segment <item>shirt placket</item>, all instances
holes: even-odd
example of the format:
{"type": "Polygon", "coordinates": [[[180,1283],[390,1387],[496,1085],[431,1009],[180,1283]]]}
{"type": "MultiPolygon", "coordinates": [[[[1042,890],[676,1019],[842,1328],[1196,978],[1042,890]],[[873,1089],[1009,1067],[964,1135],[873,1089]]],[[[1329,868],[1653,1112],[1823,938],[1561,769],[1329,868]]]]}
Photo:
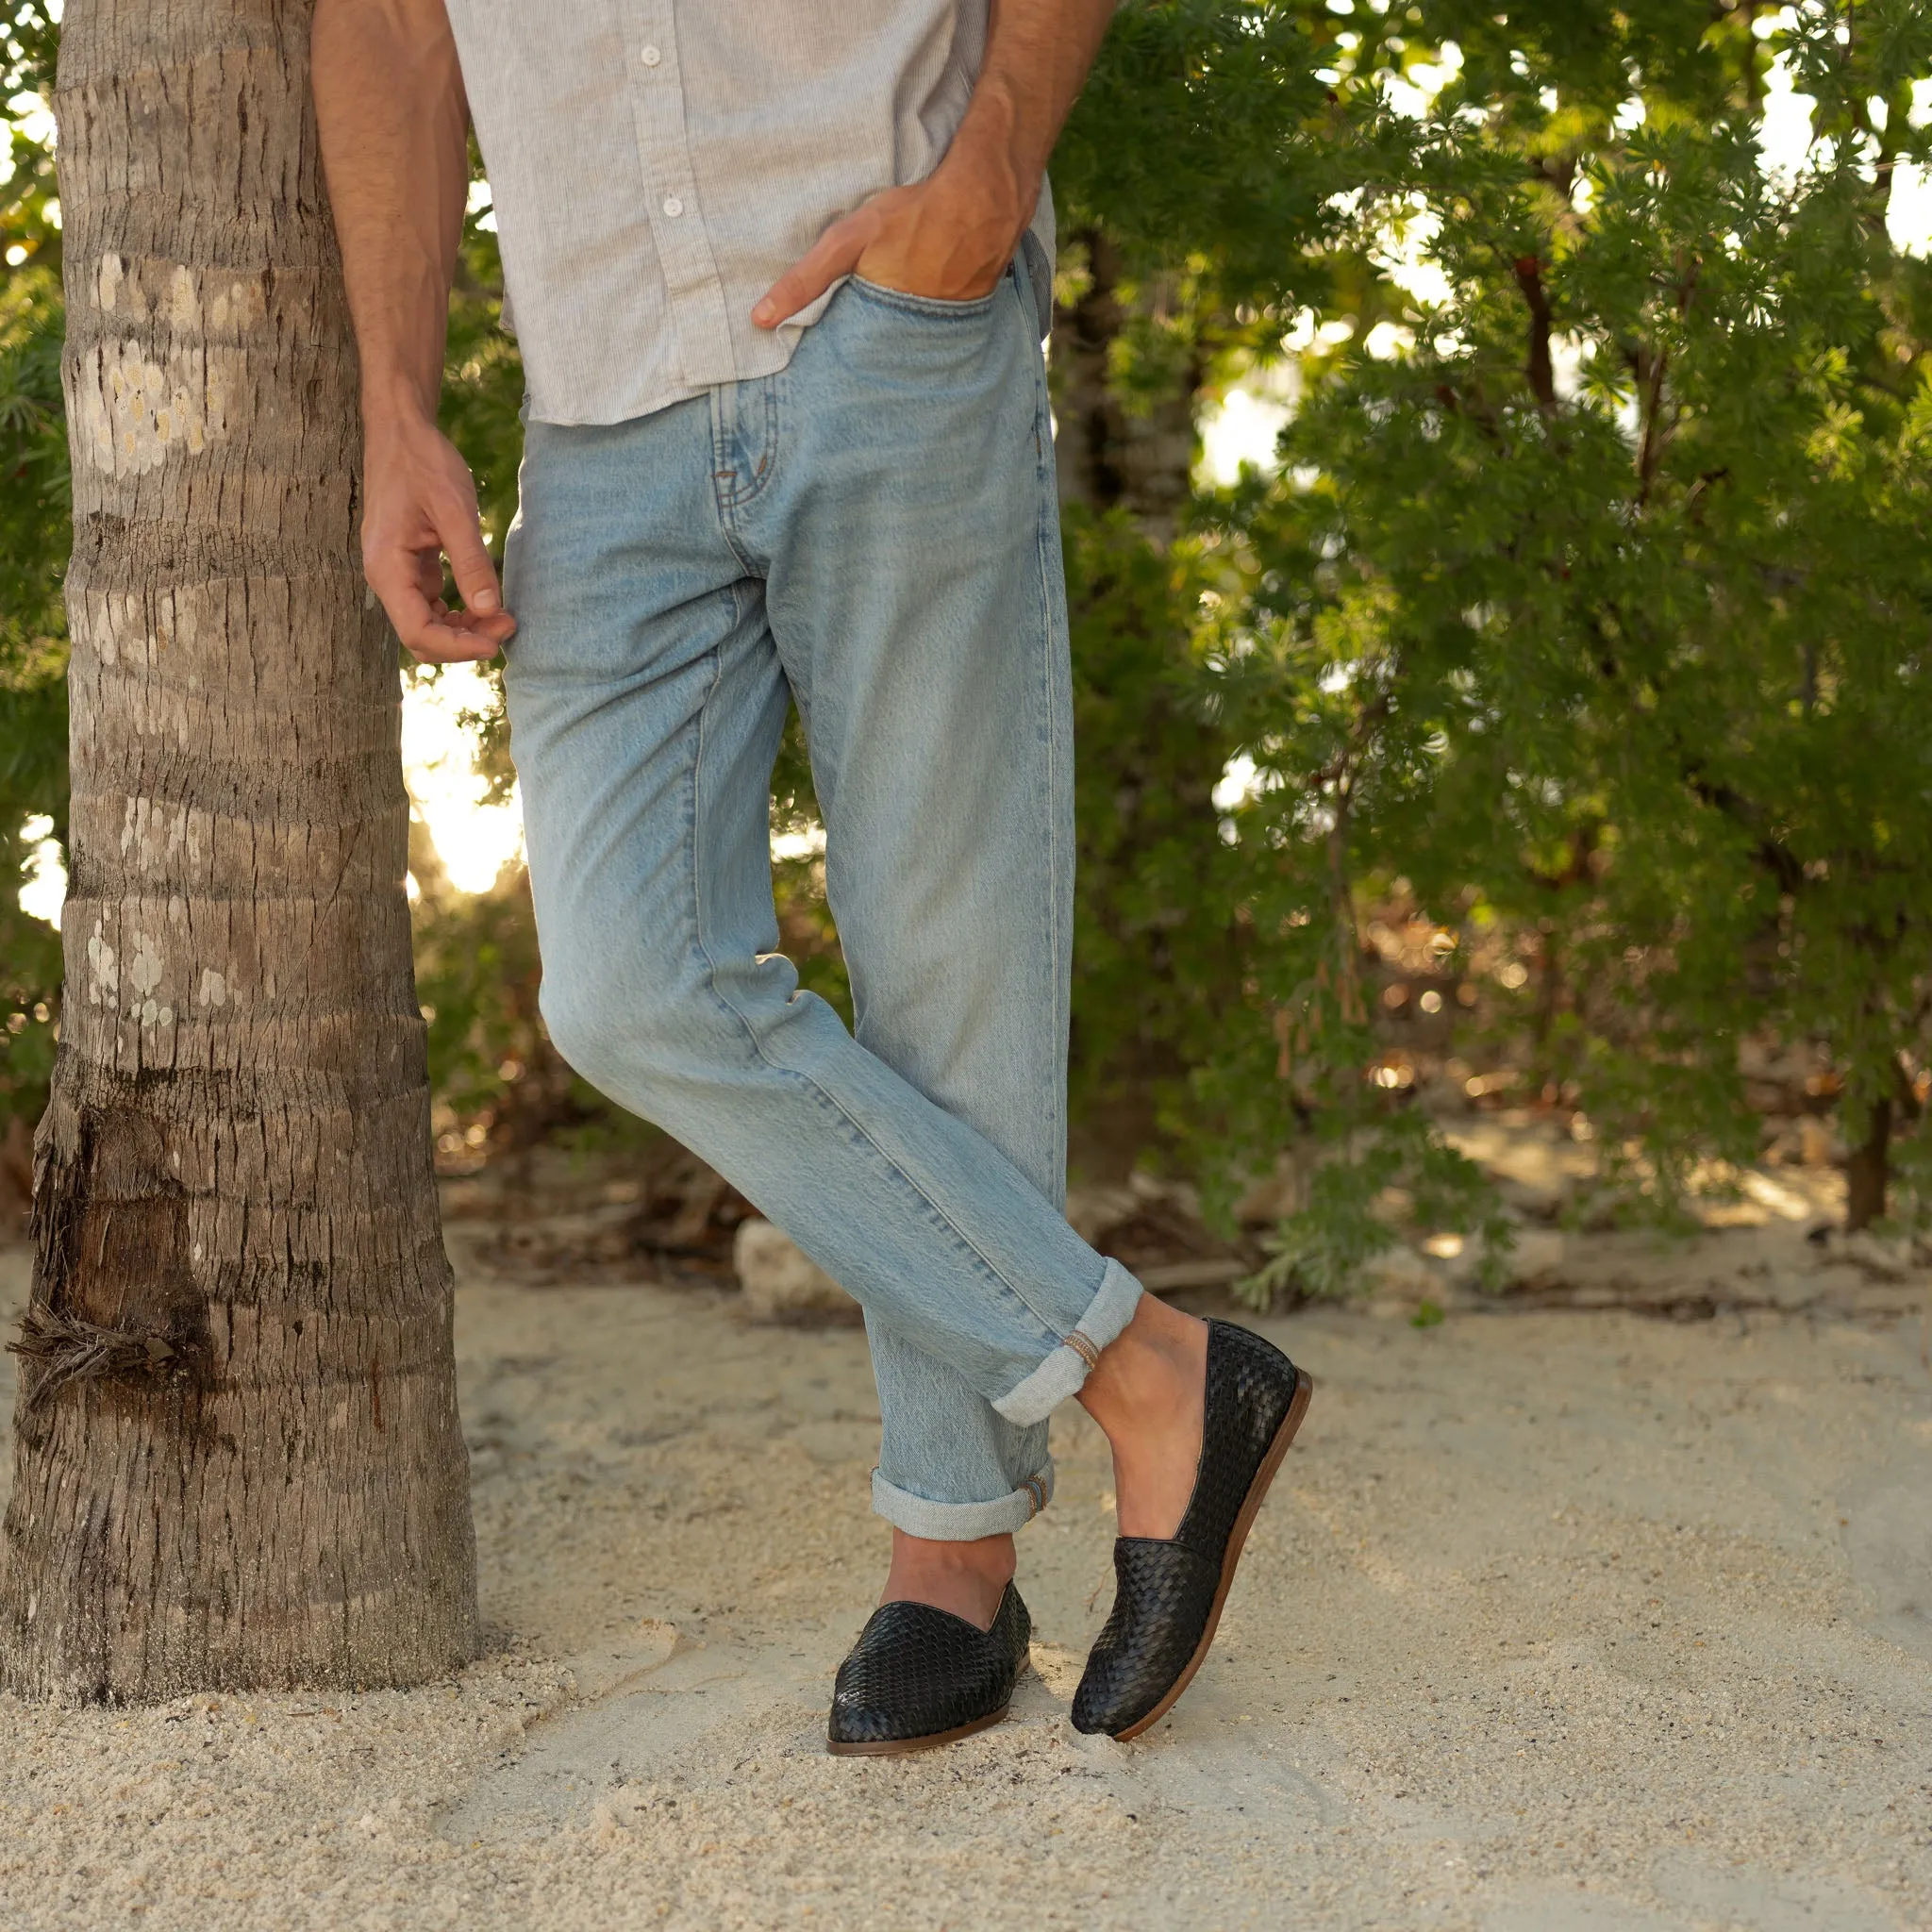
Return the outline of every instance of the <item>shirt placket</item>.
{"type": "Polygon", "coordinates": [[[624,8],[625,58],[637,137],[640,177],[665,287],[666,319],[675,358],[685,382],[699,387],[737,379],[726,298],[708,230],[688,137],[688,110],[675,29],[675,0],[635,0],[624,8]]]}

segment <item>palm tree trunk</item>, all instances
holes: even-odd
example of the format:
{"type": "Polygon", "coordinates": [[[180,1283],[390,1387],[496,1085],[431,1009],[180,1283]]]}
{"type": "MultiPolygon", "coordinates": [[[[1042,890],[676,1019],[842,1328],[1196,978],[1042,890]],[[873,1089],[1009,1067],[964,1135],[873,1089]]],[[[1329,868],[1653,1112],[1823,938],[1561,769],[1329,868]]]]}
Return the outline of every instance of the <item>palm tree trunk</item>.
{"type": "Polygon", "coordinates": [[[454,1380],[451,1289],[430,1166],[424,1024],[412,991],[395,650],[357,564],[358,444],[355,360],[308,94],[308,6],[301,0],[69,0],[57,93],[68,311],[65,372],[76,536],[67,595],[72,641],[72,891],[63,915],[66,989],[54,1096],[37,1139],[34,1291],[22,1331],[14,1486],[0,1541],[0,1677],[25,1693],[145,1701],[202,1687],[407,1684],[450,1670],[473,1650],[474,1546],[454,1380]]]}

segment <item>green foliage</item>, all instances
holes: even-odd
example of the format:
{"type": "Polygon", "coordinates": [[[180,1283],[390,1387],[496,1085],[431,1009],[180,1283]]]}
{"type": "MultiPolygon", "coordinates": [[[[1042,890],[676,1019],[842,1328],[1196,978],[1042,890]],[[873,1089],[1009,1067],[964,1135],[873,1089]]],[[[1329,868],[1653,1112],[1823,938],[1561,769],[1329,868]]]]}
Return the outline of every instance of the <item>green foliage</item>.
{"type": "MultiPolygon", "coordinates": [[[[492,208],[473,146],[471,205],[465,216],[450,304],[443,385],[439,412],[440,426],[461,452],[475,480],[483,536],[500,573],[504,542],[517,508],[517,475],[522,454],[525,375],[515,340],[503,328],[504,285],[492,208]]],[[[461,719],[475,740],[478,767],[491,783],[486,798],[496,803],[508,796],[512,781],[499,658],[483,668],[491,688],[491,703],[461,719]]],[[[406,675],[413,681],[435,673],[406,663],[406,675]]],[[[512,1053],[496,1057],[520,1065],[512,1053]]],[[[453,582],[447,592],[457,602],[453,582]]]]}
{"type": "Polygon", "coordinates": [[[38,1118],[51,1070],[61,958],[58,932],[20,908],[19,894],[48,841],[63,844],[66,784],[65,646],[58,585],[67,550],[66,472],[58,371],[59,311],[52,273],[42,268],[31,275],[15,273],[0,291],[0,1124],[14,1113],[38,1118]]]}
{"type": "Polygon", "coordinates": [[[413,913],[417,992],[427,1025],[427,1049],[440,1153],[448,1158],[488,1148],[525,1147],[600,1105],[575,1081],[550,1046],[538,1011],[540,964],[526,874],[508,872],[491,891],[470,894],[451,889],[429,855],[419,852],[412,873],[422,882],[413,913]]]}
{"type": "MultiPolygon", "coordinates": [[[[1300,1198],[1252,1291],[1342,1292],[1361,1261],[1392,1239],[1381,1204],[1397,1189],[1436,1226],[1488,1232],[1492,1270],[1507,1241],[1481,1178],[1422,1121],[1363,1077],[1374,1051],[1353,944],[1354,881],[1340,881],[1348,944],[1302,908],[1302,881],[1257,857],[1210,802],[1230,756],[1275,732],[1278,688],[1227,677],[1227,637],[1246,658],[1258,571],[1251,551],[1210,520],[1196,539],[1123,567],[1131,541],[1123,525],[1096,532],[1074,516],[1067,528],[1079,713],[1080,922],[1074,1008],[1074,1112],[1151,1143],[1156,1137],[1202,1180],[1209,1207],[1224,1214],[1243,1178],[1286,1151],[1301,1178],[1300,1198]],[[1299,1042],[1281,1025],[1297,1008],[1299,1042]]],[[[1285,312],[1303,303],[1358,314],[1387,307],[1372,264],[1345,245],[1353,225],[1349,192],[1399,160],[1405,143],[1343,99],[1334,68],[1357,26],[1320,7],[1178,3],[1124,9],[1054,161],[1065,225],[1090,249],[1111,247],[1128,269],[1128,321],[1110,355],[1112,387],[1129,409],[1147,409],[1189,361],[1204,401],[1256,361],[1278,354],[1285,312]]]]}
{"type": "MultiPolygon", "coordinates": [[[[1121,412],[1145,422],[1177,394],[1201,407],[1270,364],[1296,401],[1274,468],[1196,496],[1171,545],[1117,513],[1066,519],[1079,747],[1074,1120],[1111,1158],[1161,1148],[1224,1210],[1246,1176],[1288,1174],[1292,1200],[1253,1294],[1342,1292],[1404,1213],[1417,1228],[1461,1230],[1499,1268],[1509,1233],[1480,1176],[1447,1145],[1380,1001],[1377,922],[1405,924],[1442,990],[1444,1050],[1516,1069],[1526,1092],[1585,1116],[1627,1198],[1664,1217],[1761,1144],[1739,1059],[1747,1044],[1809,1055],[1865,1158],[1911,1213],[1928,1197],[1932,1136],[1914,1130],[1928,1083],[1932,559],[1932,270],[1892,244],[1884,216],[1899,171],[1932,164],[1932,19],[1922,0],[1815,0],[1792,16],[1748,0],[1129,0],[1054,160],[1072,292],[1105,257],[1120,295],[1105,375],[1121,412]],[[1817,145],[1794,179],[1768,177],[1756,146],[1773,58],[1816,104],[1817,145]]],[[[62,813],[64,465],[58,394],[58,246],[49,157],[15,118],[0,227],[0,833],[62,813]]],[[[534,1017],[535,947],[516,886],[471,902],[441,886],[425,857],[418,954],[444,1119],[513,1138],[584,1116],[534,1017]]],[[[465,225],[442,421],[472,464],[493,548],[513,513],[522,366],[500,321],[501,270],[483,206],[465,225]]],[[[23,845],[0,838],[1,1014],[0,1111],[36,1106],[58,954],[50,934],[12,910],[23,845]]],[[[810,854],[778,868],[781,928],[807,983],[842,1003],[845,980],[810,854]]],[[[8,97],[45,89],[57,28],[40,0],[0,0],[8,97]]],[[[794,724],[775,778],[774,826],[796,832],[814,817],[809,772],[794,724]]],[[[487,770],[508,784],[499,705],[475,721],[487,770]]]]}
{"type": "Polygon", "coordinates": [[[521,408],[525,391],[523,367],[514,338],[503,329],[504,284],[492,207],[480,173],[480,157],[473,152],[473,192],[463,228],[451,300],[440,421],[442,430],[462,452],[475,476],[485,540],[497,560],[517,504],[517,472],[522,451],[521,408]]]}
{"type": "Polygon", "coordinates": [[[59,936],[19,908],[18,895],[47,840],[64,845],[66,778],[65,629],[60,586],[69,548],[68,471],[59,380],[60,338],[59,241],[51,147],[41,133],[58,29],[44,0],[19,0],[0,8],[0,102],[9,103],[4,180],[0,178],[0,1126],[15,1115],[31,1122],[42,1109],[53,1057],[60,968],[59,936]]]}
{"type": "Polygon", "coordinates": [[[1065,520],[1076,742],[1075,988],[1074,995],[1071,1109],[1085,1153],[1129,1163],[1161,1134],[1184,1141],[1191,1127],[1191,1073],[1211,1052],[1227,1006],[1240,997],[1243,936],[1232,914],[1212,789],[1230,752],[1225,731],[1202,703],[1191,634],[1202,584],[1187,558],[1169,556],[1139,535],[1123,513],[1100,519],[1074,508],[1065,520]]]}
{"type": "Polygon", "coordinates": [[[1070,229],[1099,228],[1143,271],[1164,271],[1193,263],[1212,274],[1223,305],[1278,300],[1291,288],[1320,286],[1327,277],[1310,245],[1335,225],[1331,197],[1350,186],[1351,133],[1319,71],[1345,23],[1321,7],[1252,4],[1232,0],[1140,0],[1122,8],[1053,158],[1055,193],[1070,229]]]}
{"type": "Polygon", "coordinates": [[[1254,1011],[1212,1074],[1238,1092],[1278,1079],[1331,1135],[1348,1124],[1357,1179],[1322,1168],[1307,1212],[1285,1234],[1281,1267],[1318,1290],[1360,1249],[1362,1214],[1391,1158],[1344,1090],[1385,1069],[1354,983],[1363,900],[1400,888],[1467,958],[1484,922],[1506,932],[1522,988],[1491,984],[1534,1083],[1585,1109],[1618,1176],[1662,1212],[1759,1145],[1739,1066],[1746,1037],[1818,1050],[1839,1073],[1851,1136],[1918,1114],[1927,1046],[1932,675],[1927,269],[1893,249],[1883,224],[1891,172],[1932,149],[1910,121],[1911,83],[1932,71],[1932,21],[1920,7],[1817,7],[1792,34],[1754,39],[1749,11],[1659,6],[1628,13],[1564,6],[1494,18],[1457,7],[1409,8],[1408,21],[1464,35],[1462,69],[1424,119],[1398,126],[1377,92],[1400,60],[1365,35],[1345,84],[1378,163],[1333,243],[1382,275],[1376,305],[1414,332],[1381,360],[1354,345],[1305,358],[1306,398],[1282,438],[1280,477],[1230,490],[1203,518],[1246,588],[1216,620],[1216,677],[1258,783],[1235,816],[1256,929],[1254,1011]],[[1754,142],[1764,59],[1785,44],[1828,139],[1793,183],[1768,180],[1754,142]],[[1394,228],[1420,223],[1448,291],[1435,307],[1403,295],[1387,274],[1394,228]]]}

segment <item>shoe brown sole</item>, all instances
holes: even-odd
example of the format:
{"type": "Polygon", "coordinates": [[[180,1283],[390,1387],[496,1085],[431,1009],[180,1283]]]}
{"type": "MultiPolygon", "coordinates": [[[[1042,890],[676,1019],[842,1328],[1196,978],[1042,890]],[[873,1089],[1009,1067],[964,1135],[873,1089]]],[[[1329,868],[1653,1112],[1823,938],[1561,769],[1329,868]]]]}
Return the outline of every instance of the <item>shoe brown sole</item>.
{"type": "Polygon", "coordinates": [[[886,1757],[908,1755],[941,1746],[989,1729],[1005,1719],[1010,1705],[962,1725],[940,1732],[904,1740],[852,1741],[828,1740],[828,1754],[838,1756],[877,1756],[886,1757]]]}
{"type": "Polygon", "coordinates": [[[1253,1481],[1234,1524],[1224,1559],[1222,1574],[1204,1633],[1193,1654],[1174,1684],[1144,1717],[1124,1729],[1111,1734],[1117,1741],[1126,1741],[1145,1732],[1164,1717],[1187,1689],[1212,1644],[1247,1536],[1277,1472],[1300,1426],[1311,1400],[1313,1380],[1307,1373],[1298,1369],[1296,1389],[1291,1406],[1253,1481]]]}

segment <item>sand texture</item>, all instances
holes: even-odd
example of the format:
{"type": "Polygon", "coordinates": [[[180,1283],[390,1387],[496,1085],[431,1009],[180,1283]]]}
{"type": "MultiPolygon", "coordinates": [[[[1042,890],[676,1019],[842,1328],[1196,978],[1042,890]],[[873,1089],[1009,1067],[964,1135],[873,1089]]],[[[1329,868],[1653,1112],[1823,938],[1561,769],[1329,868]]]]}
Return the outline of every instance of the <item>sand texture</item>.
{"type": "MultiPolygon", "coordinates": [[[[859,1331],[754,1325],[717,1282],[525,1282],[489,1270],[460,1227],[458,1343],[477,1518],[487,1654],[458,1680],[408,1694],[192,1698],[155,1710],[55,1709],[0,1698],[0,1927],[365,1928],[1108,1927],[1485,1928],[1485,1932],[1913,1932],[1932,1924],[1932,1389],[1909,1282],[1885,1307],[1816,1295],[1676,1322],[1604,1308],[1489,1313],[1461,1306],[1420,1330],[1391,1306],[1311,1310],[1262,1324],[1320,1378],[1316,1406],[1253,1539],[1215,1654],[1170,1721],[1132,1746],[1078,1738],[1066,1720],[1080,1657],[1107,1609],[1111,1512],[1102,1440],[1074,1409],[1056,1424],[1061,1493],[1021,1546],[1036,1660],[1008,1724],[943,1752],[906,1760],[832,1760],[821,1746],[830,1674],[877,1590],[886,1532],[866,1507],[877,1415],[859,1331]]],[[[9,1330],[26,1274],[19,1249],[0,1254],[0,1298],[9,1330]]]]}

